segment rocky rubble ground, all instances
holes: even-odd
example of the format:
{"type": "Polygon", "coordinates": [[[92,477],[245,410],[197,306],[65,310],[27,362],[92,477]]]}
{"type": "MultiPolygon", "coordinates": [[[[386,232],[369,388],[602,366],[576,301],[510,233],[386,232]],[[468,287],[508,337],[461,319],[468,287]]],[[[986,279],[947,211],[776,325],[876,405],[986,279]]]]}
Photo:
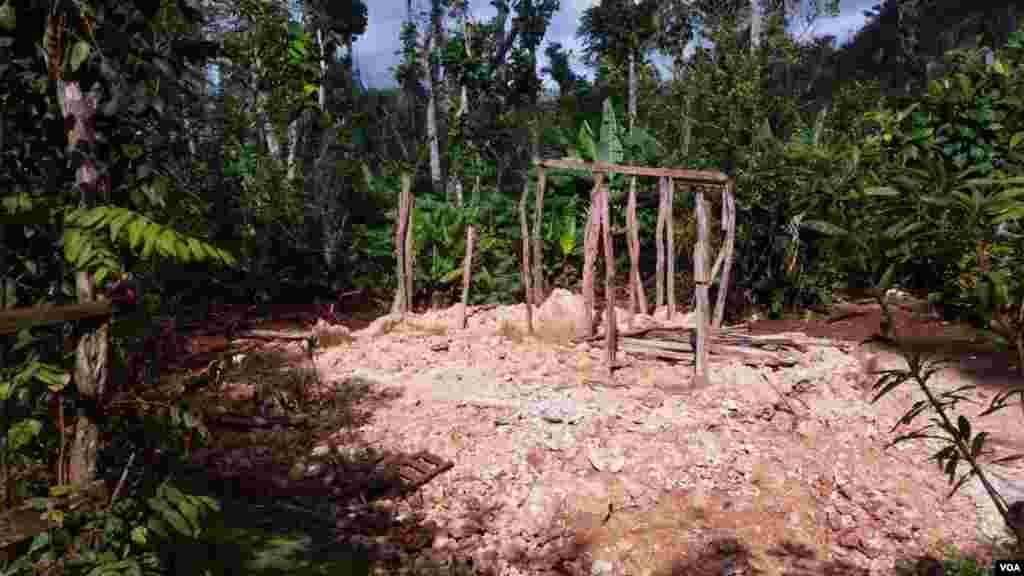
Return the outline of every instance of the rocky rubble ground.
{"type": "MultiPolygon", "coordinates": [[[[772,368],[725,360],[712,361],[709,386],[692,387],[692,367],[628,357],[610,380],[602,363],[603,343],[572,344],[565,338],[580,329],[573,321],[579,298],[559,293],[535,314],[538,338],[523,337],[523,305],[471,309],[468,329],[456,329],[457,307],[402,319],[387,315],[354,335],[354,343],[326,350],[316,360],[327,382],[363,381],[394,392],[395,401],[379,406],[372,420],[356,432],[364,442],[392,451],[429,451],[456,464],[409,499],[379,501],[341,516],[351,542],[411,566],[473,558],[477,570],[503,574],[581,573],[594,575],[699,573],[718,574],[738,563],[762,574],[889,574],[897,562],[949,545],[972,549],[1004,535],[996,512],[976,484],[945,501],[946,480],[926,458],[936,448],[905,443],[884,451],[893,425],[919,393],[908,387],[873,405],[865,366],[901,367],[900,358],[830,341],[814,341],[793,368],[772,368]],[[396,526],[414,522],[430,529],[405,542],[374,536],[374,521],[396,526]]],[[[669,322],[663,310],[651,317],[618,317],[623,329],[644,325],[685,325],[692,317],[683,314],[669,322]]],[[[1020,440],[1021,432],[1013,417],[986,421],[992,434],[1020,440]]],[[[962,385],[963,376],[950,369],[935,378],[937,387],[962,385]]],[[[1021,472],[1003,469],[1010,478],[1021,472]]]]}

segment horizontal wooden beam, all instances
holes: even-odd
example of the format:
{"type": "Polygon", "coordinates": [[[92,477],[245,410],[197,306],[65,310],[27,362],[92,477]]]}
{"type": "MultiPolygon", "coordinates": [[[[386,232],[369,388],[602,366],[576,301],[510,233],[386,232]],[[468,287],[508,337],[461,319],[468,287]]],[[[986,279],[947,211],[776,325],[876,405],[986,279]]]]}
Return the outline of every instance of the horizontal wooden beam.
{"type": "Polygon", "coordinates": [[[62,306],[45,306],[4,310],[0,310],[0,335],[14,334],[23,329],[39,326],[49,325],[91,318],[95,318],[112,315],[113,309],[110,301],[95,301],[62,306]]]}
{"type": "Polygon", "coordinates": [[[550,159],[546,160],[537,160],[537,165],[545,167],[554,168],[585,170],[593,172],[608,172],[639,176],[668,177],[693,183],[706,184],[718,184],[723,185],[729,182],[729,177],[721,172],[689,170],[683,169],[631,166],[598,162],[591,163],[577,160],[557,159],[550,159]]]}

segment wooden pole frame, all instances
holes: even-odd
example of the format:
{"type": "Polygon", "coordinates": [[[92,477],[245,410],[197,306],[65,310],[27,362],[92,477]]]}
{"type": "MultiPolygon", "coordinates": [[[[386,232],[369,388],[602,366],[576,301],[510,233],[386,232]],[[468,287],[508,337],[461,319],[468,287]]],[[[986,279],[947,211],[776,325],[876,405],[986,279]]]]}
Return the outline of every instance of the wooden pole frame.
{"type": "MultiPolygon", "coordinates": [[[[597,162],[589,163],[577,160],[562,159],[558,160],[535,160],[538,170],[538,187],[542,187],[546,176],[544,168],[585,170],[593,175],[594,185],[591,191],[591,208],[585,234],[583,282],[585,337],[593,337],[594,299],[593,272],[597,252],[603,247],[606,261],[605,281],[606,301],[606,361],[609,371],[613,370],[617,345],[617,330],[613,289],[614,271],[614,258],[610,233],[610,218],[608,207],[607,175],[614,173],[636,176],[649,176],[658,178],[659,207],[656,234],[657,264],[656,307],[662,306],[666,296],[670,320],[675,314],[673,206],[674,202],[674,180],[696,186],[697,238],[693,253],[696,300],[696,342],[695,381],[699,384],[706,382],[709,332],[721,328],[735,244],[735,212],[734,183],[727,175],[717,172],[621,165],[597,162]],[[723,242],[709,274],[709,228],[706,201],[707,193],[716,194],[721,198],[723,242]],[[709,287],[715,280],[720,270],[721,278],[714,311],[710,308],[709,287]]],[[[531,272],[528,262],[524,262],[524,284],[527,288],[527,307],[529,311],[536,279],[529,278],[531,272]]],[[[530,235],[523,226],[524,253],[530,251],[530,235]]],[[[538,209],[535,213],[535,235],[540,224],[538,209]]],[[[525,225],[525,204],[521,204],[521,219],[525,225]]],[[[635,292],[630,305],[631,312],[637,302],[635,292]]],[[[628,210],[627,219],[633,221],[636,214],[628,210]]],[[[634,282],[635,272],[630,268],[630,283],[634,282]]],[[[639,240],[631,237],[628,246],[639,240]]],[[[636,202],[631,192],[630,203],[636,202]]]]}

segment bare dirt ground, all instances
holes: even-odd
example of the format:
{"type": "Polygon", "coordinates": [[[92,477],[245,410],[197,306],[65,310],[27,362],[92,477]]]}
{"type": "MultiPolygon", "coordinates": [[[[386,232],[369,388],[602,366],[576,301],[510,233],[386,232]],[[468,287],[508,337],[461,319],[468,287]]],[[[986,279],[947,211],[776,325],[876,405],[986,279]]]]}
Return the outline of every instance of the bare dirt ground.
{"type": "MultiPolygon", "coordinates": [[[[976,480],[947,501],[948,481],[927,458],[941,445],[903,444],[885,450],[894,423],[922,393],[907,385],[873,405],[869,370],[906,367],[899,354],[858,343],[878,328],[878,316],[869,314],[834,323],[812,318],[754,322],[746,327],[753,334],[801,332],[817,339],[794,367],[773,368],[712,356],[709,386],[692,386],[693,367],[620,354],[624,364],[610,380],[602,360],[603,343],[571,344],[564,316],[540,316],[535,337],[524,336],[523,305],[489,308],[471,308],[468,330],[456,329],[458,307],[357,325],[353,342],[323,350],[314,360],[324,381],[332,386],[361,381],[389,401],[375,404],[373,416],[345,434],[345,440],[403,453],[426,451],[453,462],[454,467],[406,498],[373,503],[394,527],[415,518],[430,534],[412,544],[383,537],[353,516],[337,519],[349,544],[374,550],[375,557],[472,558],[478,571],[499,574],[679,575],[758,574],[892,574],[899,564],[953,547],[990,559],[1007,532],[976,480]]],[[[979,404],[964,407],[967,416],[981,411],[996,391],[1019,384],[1006,356],[987,351],[966,328],[898,309],[897,331],[915,336],[921,347],[950,352],[957,361],[932,380],[939,390],[975,382],[979,404]]],[[[1020,411],[1016,407],[973,422],[993,436],[989,460],[1024,450],[1020,411]]],[[[1024,467],[998,467],[1001,478],[1024,481],[1024,467]]]]}

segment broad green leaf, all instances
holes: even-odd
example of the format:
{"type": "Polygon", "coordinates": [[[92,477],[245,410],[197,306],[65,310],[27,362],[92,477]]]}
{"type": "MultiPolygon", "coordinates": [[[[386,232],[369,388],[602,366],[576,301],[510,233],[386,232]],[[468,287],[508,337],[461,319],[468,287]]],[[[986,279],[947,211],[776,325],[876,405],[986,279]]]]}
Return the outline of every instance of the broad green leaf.
{"type": "Polygon", "coordinates": [[[1009,147],[1011,150],[1017,147],[1024,139],[1024,131],[1021,131],[1014,134],[1011,138],[1009,143],[1009,147]]]}
{"type": "Polygon", "coordinates": [[[9,0],[0,5],[0,29],[8,31],[15,31],[17,26],[16,11],[11,0],[9,0]]]}
{"type": "Polygon", "coordinates": [[[90,55],[91,47],[88,43],[83,40],[79,40],[70,48],[69,63],[71,72],[76,72],[90,55]]]}
{"type": "Polygon", "coordinates": [[[84,240],[80,230],[76,229],[66,229],[64,236],[64,252],[66,261],[74,265],[77,261],[82,249],[84,240]]]}
{"type": "Polygon", "coordinates": [[[148,499],[148,505],[166,522],[178,533],[184,535],[191,535],[192,533],[188,524],[178,511],[173,508],[164,500],[158,497],[148,499]]]}
{"type": "Polygon", "coordinates": [[[96,248],[92,242],[92,239],[83,234],[83,240],[82,249],[78,256],[77,261],[72,263],[74,265],[79,268],[86,268],[96,252],[96,248]]]}
{"type": "Polygon", "coordinates": [[[895,264],[890,264],[887,268],[881,279],[876,287],[876,289],[883,293],[889,289],[891,285],[895,271],[895,264]]]}
{"type": "Polygon", "coordinates": [[[125,225],[130,222],[135,215],[133,212],[123,209],[119,209],[117,215],[112,218],[109,224],[110,230],[110,238],[111,242],[117,242],[121,232],[125,225]]]}
{"type": "Polygon", "coordinates": [[[49,390],[55,393],[60,391],[67,387],[71,380],[71,373],[60,372],[44,369],[40,369],[37,374],[39,380],[46,384],[49,390]]]}
{"type": "Polygon", "coordinates": [[[150,223],[146,228],[144,236],[144,245],[141,256],[143,259],[147,259],[151,257],[154,248],[157,240],[160,235],[160,228],[157,224],[150,223]]]}
{"type": "Polygon", "coordinates": [[[952,199],[929,195],[927,196],[923,196],[920,198],[923,203],[929,204],[937,206],[948,206],[952,203],[952,199]]]}
{"type": "Polygon", "coordinates": [[[972,457],[977,457],[981,452],[984,446],[984,443],[989,433],[983,431],[977,434],[974,438],[972,443],[971,452],[972,457]]]}
{"type": "Polygon", "coordinates": [[[993,223],[998,224],[1005,222],[1024,218],[1024,206],[1019,206],[1007,210],[992,219],[993,223]]]}
{"type": "Polygon", "coordinates": [[[81,218],[81,226],[85,228],[90,228],[95,226],[99,222],[105,218],[109,212],[109,208],[105,206],[98,207],[85,210],[81,218]]]}
{"type": "Polygon", "coordinates": [[[177,260],[182,263],[188,263],[192,262],[192,253],[189,245],[185,238],[176,235],[175,244],[177,256],[177,260]]]}
{"type": "Polygon", "coordinates": [[[848,231],[843,228],[825,221],[815,220],[806,220],[801,223],[802,227],[813,230],[820,233],[831,236],[843,236],[848,235],[848,231]]]}
{"type": "Polygon", "coordinates": [[[154,534],[166,540],[169,536],[165,523],[160,521],[157,517],[151,517],[147,523],[147,531],[154,534]]]}
{"type": "Polygon", "coordinates": [[[891,187],[873,187],[864,189],[864,194],[868,196],[893,197],[897,197],[901,195],[900,191],[891,187]]]}
{"type": "Polygon", "coordinates": [[[132,220],[128,227],[129,237],[129,246],[131,250],[135,251],[144,235],[147,225],[147,221],[143,218],[140,217],[132,220]]]}
{"type": "Polygon", "coordinates": [[[596,140],[592,130],[588,122],[584,121],[582,125],[578,136],[579,146],[583,155],[583,160],[591,162],[595,161],[598,157],[596,140]]]}
{"type": "Polygon", "coordinates": [[[201,262],[206,259],[206,255],[202,248],[200,241],[193,237],[189,236],[187,239],[188,248],[191,250],[192,256],[191,260],[197,262],[201,262]]]}
{"type": "Polygon", "coordinates": [[[958,422],[957,426],[961,439],[966,440],[970,439],[971,433],[971,427],[969,422],[965,416],[959,415],[958,422]]]}
{"type": "Polygon", "coordinates": [[[7,437],[8,449],[12,451],[16,451],[32,442],[40,432],[42,428],[42,422],[38,420],[26,418],[18,421],[8,430],[7,437]]]}
{"type": "Polygon", "coordinates": [[[158,253],[162,256],[170,258],[176,258],[176,235],[173,229],[168,228],[164,228],[158,237],[156,246],[158,253]]]}

